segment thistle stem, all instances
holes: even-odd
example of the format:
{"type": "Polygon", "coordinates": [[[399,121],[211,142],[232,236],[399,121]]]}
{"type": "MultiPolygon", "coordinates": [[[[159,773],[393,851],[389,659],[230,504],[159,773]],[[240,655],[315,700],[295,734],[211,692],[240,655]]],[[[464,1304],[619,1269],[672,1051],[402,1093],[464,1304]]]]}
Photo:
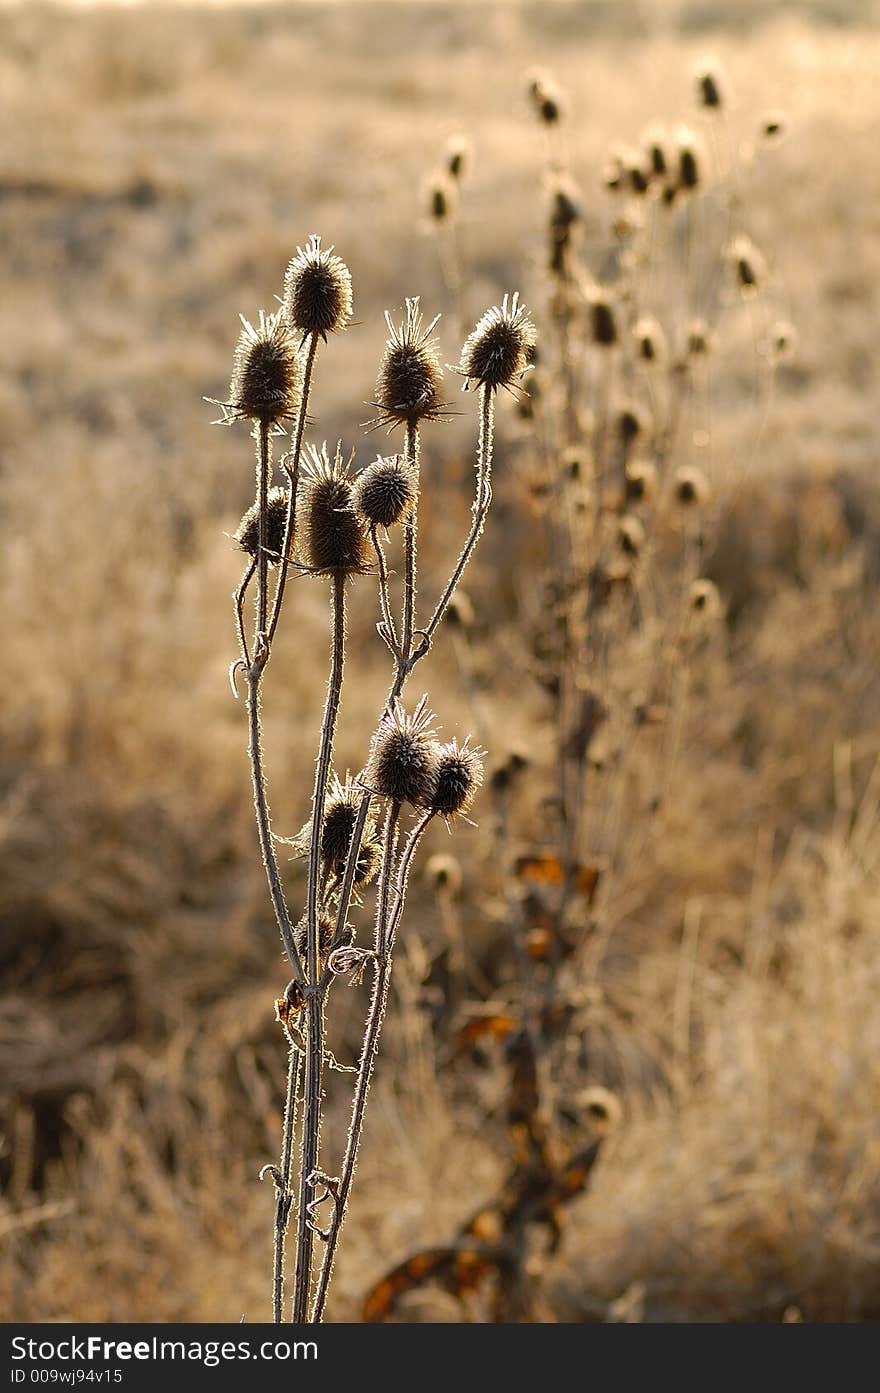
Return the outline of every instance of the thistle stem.
{"type": "Polygon", "coordinates": [[[394,696],[399,695],[409,669],[415,618],[417,556],[419,443],[419,431],[416,421],[408,421],[405,428],[405,457],[416,478],[415,500],[405,522],[405,585],[400,650],[394,696]]]}
{"type": "Polygon", "coordinates": [[[317,910],[321,836],[334,737],[340,701],[344,660],[345,622],[345,577],[341,572],[333,576],[331,599],[333,633],[329,683],[324,712],[312,807],[312,819],[308,879],[307,918],[307,962],[308,982],[312,989],[308,994],[305,1008],[307,1037],[302,1144],[296,1263],[292,1319],[294,1323],[303,1323],[307,1315],[314,1233],[308,1209],[312,1174],[317,1167],[321,1112],[321,1082],[323,1059],[323,996],[317,989],[319,981],[319,931],[317,910]]]}
{"type": "Polygon", "coordinates": [[[271,645],[276,630],[284,595],[291,553],[295,539],[297,493],[301,452],[306,421],[313,373],[319,338],[316,332],[310,336],[303,378],[302,392],[291,456],[283,465],[289,481],[288,502],[278,581],[274,597],[267,639],[271,645]]]}
{"type": "Polygon", "coordinates": [[[282,1320],[285,1240],[293,1194],[290,1186],[294,1135],[296,1127],[296,1112],[302,1061],[301,1051],[295,1044],[291,1044],[289,1052],[286,1098],[280,1171],[281,1183],[276,1188],[273,1283],[273,1321],[278,1325],[282,1320]]]}

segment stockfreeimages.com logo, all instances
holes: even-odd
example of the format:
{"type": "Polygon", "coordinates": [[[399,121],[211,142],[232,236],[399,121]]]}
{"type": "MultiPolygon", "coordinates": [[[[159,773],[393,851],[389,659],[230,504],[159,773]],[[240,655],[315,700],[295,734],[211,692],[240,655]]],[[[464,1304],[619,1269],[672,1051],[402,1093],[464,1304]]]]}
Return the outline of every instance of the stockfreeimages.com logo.
{"type": "MultiPolygon", "coordinates": [[[[176,1361],[201,1363],[207,1367],[215,1367],[223,1362],[241,1360],[286,1361],[318,1358],[317,1342],[312,1341],[293,1342],[273,1340],[253,1344],[249,1341],[183,1341],[163,1340],[156,1337],[138,1341],[110,1340],[97,1336],[64,1338],[60,1340],[37,1340],[16,1336],[11,1340],[13,1361],[27,1360],[36,1363],[76,1362],[127,1363],[133,1361],[176,1361]]],[[[23,1381],[25,1370],[14,1371],[13,1381],[23,1381]]]]}

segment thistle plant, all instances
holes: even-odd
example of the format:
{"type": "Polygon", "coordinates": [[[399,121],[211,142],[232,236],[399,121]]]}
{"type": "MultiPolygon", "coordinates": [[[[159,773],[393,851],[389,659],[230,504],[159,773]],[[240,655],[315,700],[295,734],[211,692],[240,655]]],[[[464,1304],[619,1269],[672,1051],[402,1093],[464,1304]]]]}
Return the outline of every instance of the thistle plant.
{"type": "Polygon", "coordinates": [[[304,441],[319,346],[350,323],[352,280],[342,260],[313,236],[288,264],[280,310],[252,325],[244,320],[222,421],[251,421],[257,460],[255,498],[234,534],[249,562],[233,598],[239,654],[229,669],[234,694],[239,673],[246,682],[250,761],[259,843],[277,925],[292,976],[275,1005],[289,1045],[286,1097],[280,1163],[263,1168],[275,1187],[272,1300],[275,1323],[285,1318],[285,1271],[292,1271],[291,1321],[321,1321],[357,1162],[368,1093],[386,1010],[393,955],[416,853],[427,828],[438,817],[449,827],[468,813],[481,784],[483,752],[466,741],[441,744],[427,696],[408,707],[403,689],[416,664],[429,650],[484,528],[490,505],[495,400],[500,388],[514,393],[527,366],[535,332],[515,293],[483,316],[464,344],[456,370],[480,394],[475,491],[469,532],[423,630],[416,627],[421,430],[447,416],[435,318],[425,323],[417,297],[407,299],[402,323],[386,315],[389,335],[377,377],[373,428],[403,429],[403,450],[354,470],[354,454],[304,441]],[[308,820],[292,843],[307,860],[305,906],[299,917],[290,914],[272,831],[261,735],[261,683],[271,656],[291,569],[314,578],[329,589],[329,669],[308,820]],[[347,592],[352,583],[377,582],[380,634],[393,660],[389,691],[359,776],[341,778],[332,761],[345,673],[347,592]],[[327,1004],[337,976],[360,982],[369,968],[374,975],[354,1085],[347,1142],[338,1175],[327,1169],[320,1153],[325,1073],[336,1062],[328,1045],[327,1004]],[[391,528],[403,530],[404,574],[396,608],[384,550],[391,528]],[[357,906],[371,881],[377,881],[372,947],[357,945],[357,906]],[[285,482],[273,483],[272,442],[290,430],[290,447],[278,463],[285,482]],[[257,599],[250,638],[244,605],[255,577],[257,599]],[[286,1243],[292,1220],[296,1240],[286,1243]],[[316,1263],[315,1241],[324,1246],[316,1263]]]}

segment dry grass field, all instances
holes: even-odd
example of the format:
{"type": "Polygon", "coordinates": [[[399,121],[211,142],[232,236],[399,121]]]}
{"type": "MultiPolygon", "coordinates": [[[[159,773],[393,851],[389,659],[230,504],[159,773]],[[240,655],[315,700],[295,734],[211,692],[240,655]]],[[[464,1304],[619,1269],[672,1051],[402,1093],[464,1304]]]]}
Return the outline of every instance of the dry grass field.
{"type": "MultiPolygon", "coordinates": [[[[0,569],[4,670],[0,699],[0,1312],[6,1320],[268,1320],[273,1197],[257,1173],[278,1155],[286,1049],[272,1007],[287,978],[257,850],[243,712],[226,679],[236,649],[230,597],[242,570],[231,536],[254,491],[246,429],[211,426],[227,387],[240,314],[272,309],[289,257],[315,231],[347,260],[355,286],[354,324],[321,352],[310,439],[345,440],[365,463],[385,437],[362,438],[386,333],[382,313],[419,294],[452,364],[466,323],[519,288],[546,343],[551,333],[544,180],[548,141],[528,102],[528,73],[547,68],[566,95],[565,146],[583,205],[582,258],[604,277],[620,202],[601,180],[611,145],[636,141],[652,121],[697,123],[693,67],[709,53],[724,67],[731,97],[710,135],[722,161],[747,148],[734,206],[769,266],[761,300],[729,304],[700,400],[677,441],[681,464],[709,471],[720,507],[705,564],[725,613],[682,662],[662,644],[648,655],[651,622],[620,646],[614,710],[662,702],[659,730],[608,723],[585,783],[582,852],[603,868],[596,898],[575,908],[574,950],[546,994],[570,1014],[541,1070],[544,1105],[574,1145],[585,1088],[610,1088],[623,1109],[585,1188],[560,1212],[557,1244],[536,1235],[528,1320],[880,1320],[880,506],[877,325],[880,318],[880,9],[871,1],[467,4],[329,0],[307,5],[56,7],[30,2],[0,9],[0,569]],[[457,131],[474,143],[461,203],[462,302],[444,284],[423,185],[457,131]],[[797,346],[771,380],[760,347],[770,322],[795,325],[797,346]],[[762,121],[785,112],[785,139],[755,144],[762,121]]],[[[542,502],[532,485],[533,433],[513,401],[499,401],[495,506],[465,587],[477,615],[468,636],[444,635],[412,681],[442,715],[444,738],[473,732],[496,770],[515,748],[529,757],[509,807],[484,787],[468,825],[432,828],[414,875],[352,1201],[329,1303],[330,1320],[359,1320],[367,1291],[408,1254],[443,1243],[496,1192],[511,1163],[502,1044],[461,1045],[467,1011],[513,1000],[505,955],[514,904],[498,850],[542,851],[554,774],[551,710],[522,637],[540,602],[542,502]],[[423,867],[434,854],[455,854],[464,878],[454,901],[434,892],[423,867]],[[459,929],[484,990],[464,990],[451,965],[459,929]]],[[[276,833],[293,838],[307,817],[325,678],[326,592],[309,579],[293,580],[264,690],[265,734],[276,833]]],[[[451,386],[455,418],[424,435],[421,552],[425,590],[441,585],[469,520],[473,403],[451,386]]],[[[337,767],[358,769],[388,684],[372,586],[354,587],[337,767]]],[[[421,1287],[399,1304],[398,1320],[490,1319],[484,1296],[421,1287]]],[[[356,1058],[366,986],[337,988],[335,1053],[356,1058]]],[[[350,1080],[327,1076],[326,1165],[344,1141],[350,1080]]],[[[678,274],[669,243],[657,261],[673,311],[678,274]]],[[[282,861],[292,904],[305,896],[302,863],[282,861]]]]}

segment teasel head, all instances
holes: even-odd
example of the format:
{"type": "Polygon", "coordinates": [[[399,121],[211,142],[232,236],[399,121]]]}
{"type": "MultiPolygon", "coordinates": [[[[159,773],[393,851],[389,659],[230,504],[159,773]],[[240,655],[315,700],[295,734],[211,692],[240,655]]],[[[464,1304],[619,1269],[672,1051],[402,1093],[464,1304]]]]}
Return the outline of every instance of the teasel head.
{"type": "Polygon", "coordinates": [[[577,1096],[576,1101],[580,1109],[588,1118],[600,1137],[604,1138],[621,1123],[622,1115],[622,1107],[616,1095],[605,1088],[597,1085],[586,1088],[577,1096]]]}
{"type": "Polygon", "coordinates": [[[463,134],[458,134],[453,136],[448,140],[446,148],[446,171],[449,177],[459,183],[469,174],[473,159],[473,146],[471,140],[463,134]]]}
{"type": "Polygon", "coordinates": [[[267,427],[297,415],[301,400],[303,367],[297,345],[280,311],[266,316],[261,309],[256,327],[241,315],[242,330],[236,347],[228,403],[212,403],[222,406],[224,424],[241,419],[253,420],[267,427]]]}
{"type": "Polygon", "coordinates": [[[444,818],[448,827],[456,816],[465,816],[469,810],[483,779],[483,757],[484,751],[470,747],[467,738],[460,747],[454,737],[451,742],[440,745],[430,805],[431,811],[444,818]]]}
{"type": "Polygon", "coordinates": [[[544,73],[535,72],[529,80],[529,95],[536,115],[543,124],[554,127],[560,122],[564,108],[564,101],[561,91],[549,76],[544,73]]]}
{"type": "Polygon", "coordinates": [[[618,436],[624,451],[629,450],[639,436],[644,432],[644,422],[641,414],[635,406],[624,406],[617,412],[616,427],[618,436]]]}
{"type": "Polygon", "coordinates": [[[767,273],[765,261],[760,251],[747,235],[735,238],[729,249],[729,257],[739,289],[745,297],[757,294],[765,282],[767,273]]]}
{"type": "Polygon", "coordinates": [[[438,226],[448,222],[456,215],[458,207],[458,190],[452,178],[443,172],[437,172],[430,176],[426,184],[424,198],[427,216],[432,225],[438,226]]]}
{"type": "Polygon", "coordinates": [[[607,191],[611,193],[618,193],[624,190],[626,181],[626,174],[623,153],[618,150],[614,150],[609,155],[602,173],[602,181],[607,191]]]}
{"type": "Polygon", "coordinates": [[[646,316],[639,319],[634,326],[633,333],[636,344],[638,359],[647,365],[653,366],[662,363],[666,356],[666,339],[662,328],[658,321],[652,317],[646,316]]]}
{"type": "Polygon", "coordinates": [[[568,253],[571,247],[575,232],[582,219],[582,212],[577,188],[571,180],[563,177],[556,177],[550,187],[550,213],[549,222],[550,244],[550,271],[558,275],[566,271],[568,253]]]}
{"type": "Polygon", "coordinates": [[[406,517],[416,502],[418,487],[416,473],[404,456],[395,455],[388,457],[379,457],[355,476],[352,487],[352,499],[355,510],[368,526],[388,528],[406,517]]]}
{"type": "Polygon", "coordinates": [[[713,345],[713,336],[705,320],[697,318],[691,321],[688,325],[686,347],[687,357],[699,357],[709,353],[713,345]]]}
{"type": "Polygon", "coordinates": [[[425,877],[435,894],[439,897],[453,898],[460,892],[463,882],[461,865],[455,857],[445,854],[435,854],[429,858],[425,866],[425,877]]]}
{"type": "Polygon", "coordinates": [[[629,461],[626,466],[625,473],[625,496],[628,501],[637,503],[642,502],[650,502],[656,493],[657,481],[657,469],[651,460],[637,458],[629,461]]]}
{"type": "Polygon", "coordinates": [[[384,715],[373,737],[363,781],[372,792],[398,803],[407,802],[420,809],[430,808],[435,782],[440,747],[436,738],[433,713],[427,708],[427,696],[423,696],[411,715],[398,700],[384,715]]]}
{"type": "Polygon", "coordinates": [[[643,139],[647,167],[653,180],[662,180],[668,178],[671,173],[671,158],[669,150],[669,137],[666,131],[656,126],[649,128],[643,139]]]}
{"type": "Polygon", "coordinates": [[[676,501],[685,508],[697,507],[705,503],[710,495],[710,486],[705,474],[697,467],[683,466],[676,470],[673,480],[673,490],[676,501]]]}
{"type": "Polygon", "coordinates": [[[494,306],[485,312],[463,345],[460,364],[455,370],[465,379],[465,386],[476,385],[494,392],[501,388],[510,388],[528,369],[536,335],[534,326],[525,307],[519,303],[518,291],[503,297],[501,306],[494,306]]]}
{"type": "Polygon", "coordinates": [[[787,131],[788,125],[786,116],[780,112],[771,112],[762,118],[759,129],[759,133],[762,140],[767,143],[775,143],[783,139],[787,131]]]}
{"type": "Polygon", "coordinates": [[[700,66],[695,73],[696,90],[699,103],[705,109],[715,111],[719,110],[725,105],[724,84],[718,65],[706,63],[700,66]]]}
{"type": "Polygon", "coordinates": [[[352,315],[352,283],[350,273],[344,262],[333,253],[333,248],[322,249],[320,236],[312,235],[304,248],[299,248],[287,267],[284,284],[283,310],[291,329],[304,340],[312,334],[326,341],[328,334],[345,328],[352,315]]]}
{"type": "Polygon", "coordinates": [[[700,186],[704,180],[704,154],[701,142],[695,132],[683,127],[676,132],[676,163],[675,176],[678,189],[685,192],[692,192],[700,186]]]}
{"type": "Polygon", "coordinates": [[[622,552],[629,557],[636,558],[642,553],[646,538],[644,526],[638,517],[628,513],[619,521],[617,536],[618,544],[622,552]]]}
{"type": "MultiPolygon", "coordinates": [[[[335,921],[327,912],[319,914],[318,925],[318,943],[319,959],[322,964],[326,959],[331,947],[335,933],[335,921]]],[[[294,928],[294,939],[298,954],[305,960],[308,950],[308,918],[304,914],[294,928]]]]}
{"type": "Polygon", "coordinates": [[[419,305],[419,297],[407,298],[405,318],[402,324],[395,326],[386,310],[385,318],[389,334],[377,380],[375,403],[381,414],[368,424],[370,428],[385,426],[392,429],[399,424],[413,427],[422,422],[444,419],[447,409],[441,397],[442,370],[433,333],[439,318],[439,314],[425,327],[419,305]]]}
{"type": "Polygon", "coordinates": [[[616,317],[611,297],[597,289],[589,295],[587,303],[589,322],[590,337],[593,344],[600,347],[609,348],[615,346],[618,340],[616,317]]]}
{"type": "Polygon", "coordinates": [[[316,575],[330,575],[341,578],[366,573],[370,568],[370,555],[367,535],[353,506],[352,489],[348,463],[343,461],[339,443],[331,460],[325,442],[319,451],[313,444],[305,446],[303,466],[304,495],[300,511],[301,525],[298,539],[302,569],[316,575]]]}
{"type": "MultiPolygon", "coordinates": [[[[332,884],[342,884],[351,843],[364,791],[347,778],[344,783],[334,774],[328,791],[321,836],[320,851],[322,866],[332,884]]],[[[362,838],[355,871],[354,888],[358,890],[369,884],[377,872],[381,858],[381,840],[374,818],[368,816],[362,838]]]]}
{"type": "Polygon", "coordinates": [[[628,149],[623,156],[623,161],[626,184],[630,192],[639,197],[646,195],[651,185],[652,171],[650,166],[640,151],[633,149],[628,149]]]}
{"type": "Polygon", "coordinates": [[[692,613],[700,618],[708,621],[718,619],[723,613],[723,605],[718,587],[711,581],[704,578],[699,578],[692,583],[689,589],[689,607],[692,613]]]}
{"type": "MultiPolygon", "coordinates": [[[[289,498],[287,488],[275,487],[268,491],[266,552],[268,564],[272,566],[280,559],[283,549],[289,498]]],[[[260,515],[259,506],[256,502],[244,514],[233,537],[243,551],[256,560],[259,552],[260,515]]]]}

